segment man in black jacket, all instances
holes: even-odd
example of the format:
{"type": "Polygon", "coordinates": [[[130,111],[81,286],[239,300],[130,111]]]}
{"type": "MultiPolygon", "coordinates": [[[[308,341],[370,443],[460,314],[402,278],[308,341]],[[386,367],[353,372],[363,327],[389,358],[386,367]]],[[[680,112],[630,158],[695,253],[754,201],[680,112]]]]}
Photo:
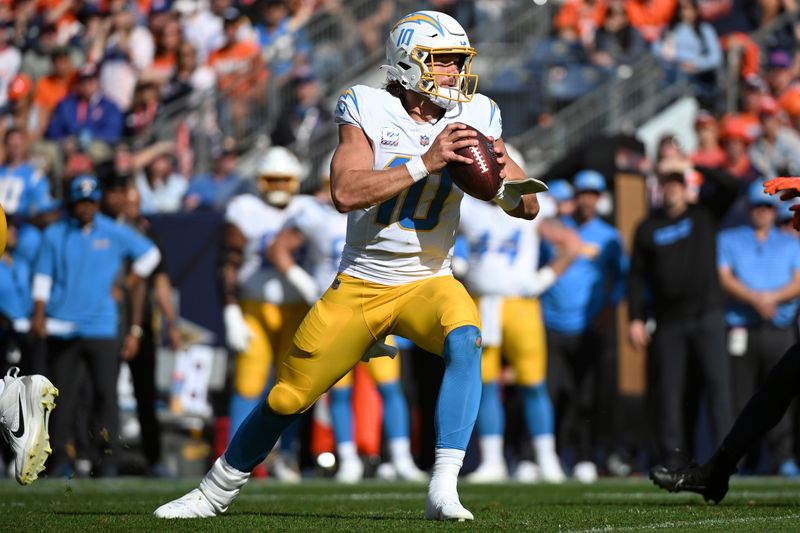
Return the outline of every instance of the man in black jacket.
{"type": "MultiPolygon", "coordinates": [[[[765,433],[775,426],[784,416],[794,398],[800,395],[800,343],[794,343],[768,375],[763,385],[747,403],[722,443],[710,460],[702,465],[692,464],[674,469],[659,465],[650,470],[650,477],[656,485],[671,492],[691,491],[701,494],[706,501],[718,503],[727,495],[730,476],[737,471],[736,466],[739,461],[765,433]]],[[[782,191],[781,199],[788,200],[800,196],[800,178],[776,178],[766,182],[764,189],[769,195],[782,191]]],[[[796,205],[790,209],[794,212],[793,227],[800,232],[800,208],[796,205]]]]}
{"type": "Polygon", "coordinates": [[[629,287],[631,321],[629,335],[632,343],[639,348],[649,347],[648,389],[654,417],[657,453],[660,459],[672,467],[680,465],[681,454],[678,450],[685,447],[684,401],[690,368],[699,368],[702,386],[710,402],[710,414],[715,443],[719,443],[732,418],[729,364],[725,345],[724,298],[717,275],[716,239],[718,223],[735,199],[738,183],[724,171],[702,167],[694,168],[682,157],[672,157],[661,162],[658,171],[663,197],[663,206],[648,215],[637,228],[632,252],[629,287]],[[699,173],[703,183],[697,203],[691,204],[686,182],[693,173],[699,173]],[[648,312],[657,325],[652,341],[646,323],[648,312]]]}

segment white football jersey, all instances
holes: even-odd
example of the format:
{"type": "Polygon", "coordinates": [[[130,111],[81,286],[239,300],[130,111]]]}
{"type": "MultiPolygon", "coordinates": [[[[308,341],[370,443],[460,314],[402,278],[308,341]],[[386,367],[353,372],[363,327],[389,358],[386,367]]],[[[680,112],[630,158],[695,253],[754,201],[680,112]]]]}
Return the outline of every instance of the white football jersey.
{"type": "Polygon", "coordinates": [[[277,304],[302,302],[303,300],[296,288],[286,281],[284,277],[274,268],[265,255],[267,249],[274,238],[294,211],[296,198],[283,210],[269,205],[253,194],[243,194],[232,199],[226,209],[225,221],[239,227],[246,239],[243,263],[238,273],[239,290],[241,299],[260,301],[277,304]]]}
{"type": "Polygon", "coordinates": [[[537,228],[542,218],[537,216],[533,221],[508,216],[499,206],[466,196],[462,202],[460,230],[469,245],[468,270],[465,281],[468,291],[475,296],[517,296],[522,294],[527,283],[535,274],[539,266],[540,244],[537,228]]]}
{"type": "MultiPolygon", "coordinates": [[[[445,170],[421,180],[391,199],[365,209],[356,210],[348,214],[347,238],[340,269],[344,273],[385,285],[398,285],[434,276],[451,274],[450,263],[455,234],[459,221],[459,209],[463,192],[455,186],[445,170]]],[[[374,169],[385,169],[404,164],[414,157],[425,153],[439,133],[450,123],[459,122],[472,126],[486,135],[498,138],[502,136],[502,124],[499,108],[492,100],[480,94],[475,94],[471,102],[459,104],[435,123],[417,123],[409,116],[399,99],[384,90],[358,85],[347,90],[339,98],[335,115],[337,124],[359,126],[370,140],[374,154],[374,169]]]]}
{"type": "Polygon", "coordinates": [[[347,226],[347,216],[337,211],[333,205],[310,196],[300,196],[295,199],[296,206],[292,215],[286,222],[286,227],[294,228],[305,237],[307,248],[307,260],[305,266],[317,283],[321,296],[332,282],[337,274],[346,238],[347,226]]]}

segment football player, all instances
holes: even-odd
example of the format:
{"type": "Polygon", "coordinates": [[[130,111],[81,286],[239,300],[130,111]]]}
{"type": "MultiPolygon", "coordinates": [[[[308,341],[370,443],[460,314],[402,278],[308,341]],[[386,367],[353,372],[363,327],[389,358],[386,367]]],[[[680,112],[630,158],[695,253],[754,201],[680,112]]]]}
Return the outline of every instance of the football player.
{"type": "MultiPolygon", "coordinates": [[[[321,187],[313,197],[301,196],[296,199],[297,207],[270,247],[269,256],[276,268],[303,293],[308,295],[308,300],[313,304],[336,277],[346,237],[347,216],[337,211],[333,205],[330,190],[330,158],[322,164],[320,175],[321,187]],[[294,260],[295,252],[307,245],[310,275],[294,260]]],[[[376,383],[383,402],[383,428],[387,438],[392,467],[400,480],[423,481],[428,477],[416,466],[410,452],[408,407],[401,388],[399,357],[376,357],[369,360],[367,369],[376,383]]],[[[345,483],[354,483],[362,479],[364,467],[353,441],[352,412],[352,371],[342,378],[329,393],[330,409],[339,465],[335,479],[345,483]]]]}
{"type": "MultiPolygon", "coordinates": [[[[546,387],[546,342],[540,307],[537,296],[546,290],[578,255],[580,243],[576,233],[565,228],[550,227],[551,237],[559,239],[562,250],[561,256],[539,270],[540,241],[538,232],[546,211],[542,198],[542,213],[532,221],[521,219],[506,220],[502,208],[467,196],[461,204],[462,213],[460,229],[468,245],[468,268],[464,283],[476,302],[481,316],[483,343],[482,372],[483,386],[477,424],[480,437],[481,465],[466,478],[471,482],[484,483],[501,482],[509,477],[503,451],[505,424],[501,395],[501,357],[510,363],[515,372],[516,383],[521,387],[525,417],[542,479],[548,482],[561,483],[565,477],[555,450],[553,410],[546,387]]],[[[505,144],[508,155],[524,168],[522,157],[512,146],[505,144]]]]}
{"type": "Polygon", "coordinates": [[[518,165],[505,156],[500,110],[489,98],[476,93],[477,79],[471,68],[475,53],[463,28],[453,17],[434,11],[420,11],[405,16],[394,25],[387,39],[387,86],[380,89],[357,85],[345,91],[338,100],[335,116],[339,127],[339,142],[331,167],[332,196],[338,211],[349,213],[346,243],[336,279],[306,316],[296,334],[265,404],[255,407],[197,489],[156,509],[156,516],[168,518],[213,516],[226,511],[253,469],[264,458],[283,430],[359,362],[373,342],[395,332],[428,351],[443,355],[445,369],[435,413],[437,439],[434,465],[425,507],[426,519],[471,521],[474,515],[461,505],[457,491],[457,478],[478,411],[481,389],[480,369],[481,341],[477,309],[463,286],[451,275],[450,256],[459,219],[461,192],[452,182],[446,168],[449,163],[473,164],[473,160],[457,154],[458,150],[479,144],[468,124],[492,137],[504,184],[495,200],[512,216],[533,219],[539,211],[535,194],[541,182],[525,177],[518,165]]]}
{"type": "MultiPolygon", "coordinates": [[[[227,343],[235,351],[234,384],[230,407],[230,438],[254,407],[263,403],[272,367],[280,364],[276,359],[287,352],[294,333],[308,309],[307,297],[293,284],[287,282],[267,258],[268,247],[292,211],[292,203],[304,175],[303,168],[294,154],[284,147],[270,147],[259,162],[257,183],[258,195],[247,193],[234,197],[228,205],[225,215],[226,224],[223,237],[223,252],[222,281],[225,306],[223,312],[227,343]]],[[[294,467],[293,437],[285,435],[278,455],[272,466],[273,474],[282,481],[299,482],[301,477],[294,467]]]]}

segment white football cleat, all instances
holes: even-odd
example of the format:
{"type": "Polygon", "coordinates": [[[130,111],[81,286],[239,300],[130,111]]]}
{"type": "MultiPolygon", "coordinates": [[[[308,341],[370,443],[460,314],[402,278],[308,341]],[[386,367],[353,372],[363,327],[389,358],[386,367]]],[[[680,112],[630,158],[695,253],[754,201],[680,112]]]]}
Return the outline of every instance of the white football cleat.
{"type": "Polygon", "coordinates": [[[5,387],[0,397],[0,426],[14,453],[15,477],[20,485],[27,485],[36,480],[52,450],[50,446],[48,428],[50,412],[55,408],[55,399],[58,395],[58,390],[45,376],[37,375],[18,377],[19,369],[12,366],[4,378],[5,387]]]}
{"type": "Polygon", "coordinates": [[[160,506],[154,513],[155,517],[168,519],[183,518],[207,518],[216,516],[226,511],[250,476],[250,472],[242,472],[229,465],[223,455],[217,459],[211,469],[202,480],[199,487],[191,491],[182,497],[160,506]]]}
{"type": "Polygon", "coordinates": [[[564,482],[566,480],[566,476],[561,466],[558,456],[553,455],[548,457],[544,457],[538,460],[538,464],[540,471],[542,481],[549,483],[559,484],[564,482]]]}
{"type": "Polygon", "coordinates": [[[273,461],[269,470],[275,479],[283,483],[292,484],[297,484],[301,482],[302,478],[296,466],[282,454],[278,453],[273,461]]]}
{"type": "Polygon", "coordinates": [[[354,484],[360,482],[363,478],[364,470],[364,466],[360,458],[353,460],[344,460],[340,462],[339,468],[334,477],[338,482],[348,484],[354,484]]]}
{"type": "Polygon", "coordinates": [[[531,484],[538,483],[541,479],[541,473],[539,467],[531,461],[525,460],[519,462],[513,476],[514,480],[521,483],[531,484]]]}
{"type": "Polygon", "coordinates": [[[502,463],[481,463],[477,469],[465,477],[465,480],[471,483],[481,484],[484,483],[499,483],[507,481],[509,476],[507,467],[505,463],[501,462],[502,463]]]}
{"type": "Polygon", "coordinates": [[[442,520],[463,522],[469,520],[474,520],[473,514],[462,505],[459,500],[457,494],[453,497],[444,497],[440,495],[433,495],[429,492],[426,498],[425,514],[425,518],[429,520],[442,520]]]}
{"type": "Polygon", "coordinates": [[[428,474],[418,468],[415,463],[407,461],[398,461],[392,463],[396,472],[398,480],[414,482],[427,482],[429,478],[428,474]]]}
{"type": "Polygon", "coordinates": [[[159,518],[169,519],[182,518],[209,518],[217,515],[217,511],[208,499],[199,488],[195,488],[188,493],[181,497],[165,504],[156,509],[154,515],[159,518]]]}
{"type": "Polygon", "coordinates": [[[573,470],[573,478],[581,483],[588,484],[596,482],[598,478],[597,468],[593,462],[587,461],[581,461],[576,464],[573,470]]]}

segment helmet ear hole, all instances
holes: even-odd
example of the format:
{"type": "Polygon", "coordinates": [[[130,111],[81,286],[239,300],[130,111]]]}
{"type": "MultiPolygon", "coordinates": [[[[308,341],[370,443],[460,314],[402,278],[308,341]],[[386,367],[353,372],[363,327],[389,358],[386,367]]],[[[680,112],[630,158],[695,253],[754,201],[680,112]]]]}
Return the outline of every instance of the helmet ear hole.
{"type": "Polygon", "coordinates": [[[400,61],[399,63],[398,61],[398,66],[405,70],[410,70],[411,68],[411,66],[404,62],[400,61]]]}

